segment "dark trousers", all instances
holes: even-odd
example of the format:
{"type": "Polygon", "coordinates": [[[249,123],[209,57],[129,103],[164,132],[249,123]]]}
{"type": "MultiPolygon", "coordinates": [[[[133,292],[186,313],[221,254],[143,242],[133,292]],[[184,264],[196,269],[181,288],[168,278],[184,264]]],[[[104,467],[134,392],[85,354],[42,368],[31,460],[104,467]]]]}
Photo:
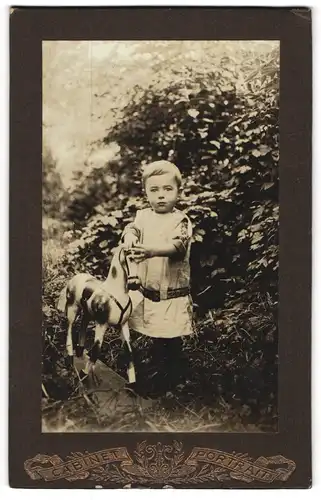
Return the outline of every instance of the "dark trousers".
{"type": "Polygon", "coordinates": [[[173,391],[179,384],[183,383],[186,377],[187,365],[188,364],[183,352],[182,345],[182,340],[180,337],[166,339],[162,338],[152,338],[148,353],[146,353],[145,360],[141,359],[137,366],[137,381],[135,389],[139,394],[151,397],[158,397],[165,394],[169,391],[173,391]]]}

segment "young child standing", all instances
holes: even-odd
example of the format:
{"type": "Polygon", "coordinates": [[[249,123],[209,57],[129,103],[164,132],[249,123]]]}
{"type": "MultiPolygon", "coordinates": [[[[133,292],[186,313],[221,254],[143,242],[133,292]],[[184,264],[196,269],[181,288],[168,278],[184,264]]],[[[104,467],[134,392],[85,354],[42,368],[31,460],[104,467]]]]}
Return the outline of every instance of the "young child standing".
{"type": "Polygon", "coordinates": [[[143,171],[143,184],[150,208],[138,211],[134,221],[126,227],[123,233],[123,242],[126,247],[131,249],[131,257],[137,265],[137,274],[139,281],[139,292],[142,296],[129,321],[129,327],[138,333],[153,338],[152,359],[156,369],[156,378],[153,385],[153,392],[161,393],[174,388],[184,376],[185,368],[182,355],[182,338],[193,333],[193,323],[192,300],[190,294],[190,266],[189,262],[192,231],[192,225],[187,215],[175,208],[178,198],[182,180],[180,171],[174,164],[167,161],[156,161],[146,166],[143,171]]]}

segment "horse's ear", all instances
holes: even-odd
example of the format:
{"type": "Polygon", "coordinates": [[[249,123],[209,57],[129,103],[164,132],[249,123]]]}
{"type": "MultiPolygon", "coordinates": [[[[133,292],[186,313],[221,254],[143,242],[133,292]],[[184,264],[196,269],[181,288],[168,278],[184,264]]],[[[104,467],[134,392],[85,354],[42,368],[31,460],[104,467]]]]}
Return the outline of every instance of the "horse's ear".
{"type": "Polygon", "coordinates": [[[121,244],[111,249],[111,254],[114,255],[115,255],[120,252],[123,247],[123,245],[121,244]]]}

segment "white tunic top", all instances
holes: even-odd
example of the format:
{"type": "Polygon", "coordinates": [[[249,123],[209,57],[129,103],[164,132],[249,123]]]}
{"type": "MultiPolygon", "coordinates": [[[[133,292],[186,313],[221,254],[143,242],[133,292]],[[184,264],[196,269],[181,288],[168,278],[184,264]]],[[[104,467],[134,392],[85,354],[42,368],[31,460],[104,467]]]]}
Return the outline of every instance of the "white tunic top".
{"type": "Polygon", "coordinates": [[[178,210],[165,214],[158,214],[149,208],[137,212],[134,223],[128,225],[124,230],[124,234],[129,231],[136,234],[141,244],[151,244],[157,247],[157,242],[162,243],[172,241],[177,250],[177,255],[170,257],[153,257],[138,264],[138,274],[144,288],[158,295],[160,300],[156,302],[147,298],[139,291],[130,292],[134,305],[134,309],[129,321],[129,327],[142,334],[152,337],[170,338],[193,334],[193,321],[192,300],[188,290],[190,283],[190,266],[189,262],[192,231],[192,225],[186,214],[178,210]],[[173,298],[167,298],[168,295],[176,294],[185,292],[184,296],[173,298]]]}

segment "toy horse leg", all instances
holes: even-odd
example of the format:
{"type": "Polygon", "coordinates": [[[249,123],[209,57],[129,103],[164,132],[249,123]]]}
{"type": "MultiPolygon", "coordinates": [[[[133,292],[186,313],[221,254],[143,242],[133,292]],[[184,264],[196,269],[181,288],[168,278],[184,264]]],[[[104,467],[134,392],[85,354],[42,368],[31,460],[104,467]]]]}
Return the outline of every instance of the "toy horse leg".
{"type": "Polygon", "coordinates": [[[82,357],[83,355],[88,325],[90,320],[90,316],[85,312],[83,312],[83,315],[81,321],[80,329],[79,331],[78,344],[76,347],[76,353],[77,357],[82,357]]]}
{"type": "Polygon", "coordinates": [[[71,366],[73,365],[73,349],[72,328],[74,323],[77,315],[78,313],[78,306],[75,304],[67,304],[66,309],[66,313],[68,322],[68,326],[66,342],[66,348],[68,357],[67,360],[68,365],[71,366]]]}
{"type": "Polygon", "coordinates": [[[95,374],[95,368],[96,362],[99,357],[104,336],[106,329],[107,324],[96,324],[95,333],[94,344],[91,350],[90,357],[86,364],[85,368],[80,372],[80,378],[83,379],[87,377],[91,373],[96,384],[98,380],[95,374]]]}
{"type": "Polygon", "coordinates": [[[133,361],[133,354],[130,342],[130,333],[128,324],[127,322],[121,326],[121,330],[122,336],[126,344],[128,350],[129,356],[129,365],[127,371],[129,383],[134,383],[136,382],[136,378],[135,369],[133,361]]]}

